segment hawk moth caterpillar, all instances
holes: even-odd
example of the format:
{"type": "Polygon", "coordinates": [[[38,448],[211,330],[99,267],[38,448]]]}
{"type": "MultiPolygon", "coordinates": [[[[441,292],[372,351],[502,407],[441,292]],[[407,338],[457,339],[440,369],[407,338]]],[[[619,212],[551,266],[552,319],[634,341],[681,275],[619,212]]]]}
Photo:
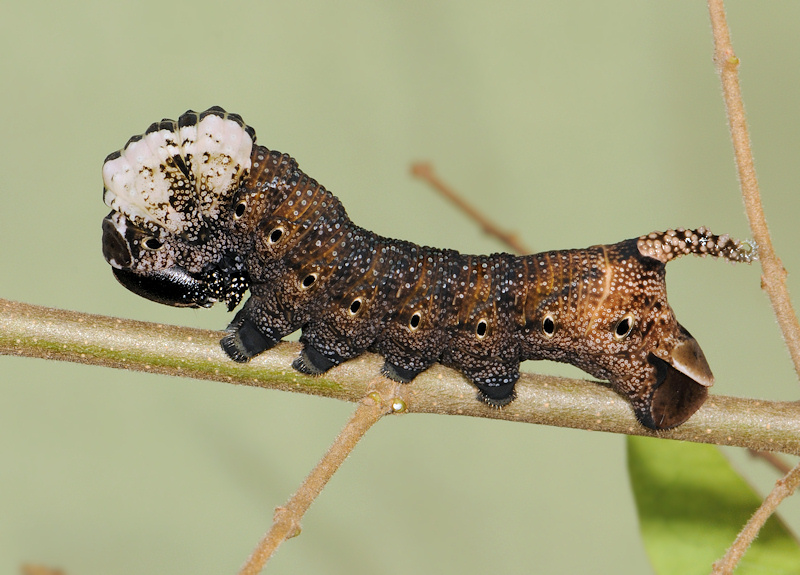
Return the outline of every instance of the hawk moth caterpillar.
{"type": "Polygon", "coordinates": [[[614,244],[520,256],[507,254],[471,255],[386,238],[352,224],[338,198],[303,172],[292,157],[257,145],[255,133],[239,116],[214,107],[201,113],[188,111],[176,121],[163,119],[107,157],[103,165],[104,201],[113,211],[103,220],[103,253],[120,283],[138,295],[172,306],[208,307],[219,300],[233,311],[249,288],[250,296],[228,327],[220,345],[233,360],[243,362],[274,346],[285,336],[299,329],[304,350],[292,366],[304,373],[317,374],[370,350],[385,357],[384,375],[406,383],[437,361],[459,370],[478,388],[478,398],[497,409],[512,401],[522,359],[546,359],[569,363],[604,381],[629,400],[640,424],[652,429],[666,429],[683,423],[703,404],[714,378],[698,342],[677,321],[666,297],[665,264],[684,254],[709,255],[746,263],[755,258],[754,247],[704,229],[658,232],[614,244]]]}

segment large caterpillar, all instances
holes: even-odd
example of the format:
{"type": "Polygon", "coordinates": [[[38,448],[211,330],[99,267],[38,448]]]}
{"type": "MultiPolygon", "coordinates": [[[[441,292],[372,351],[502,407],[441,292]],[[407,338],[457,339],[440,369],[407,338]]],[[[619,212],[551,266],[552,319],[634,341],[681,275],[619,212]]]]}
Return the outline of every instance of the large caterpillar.
{"type": "Polygon", "coordinates": [[[663,429],[681,424],[701,406],[714,379],[699,344],[677,321],[666,299],[665,264],[683,254],[714,255],[733,261],[750,261],[754,256],[752,247],[701,229],[658,232],[614,244],[516,257],[509,254],[467,255],[382,237],[351,223],[338,199],[302,171],[290,156],[255,145],[255,132],[238,117],[216,106],[200,114],[189,110],[176,121],[163,119],[107,157],[103,166],[104,202],[113,210],[103,221],[103,253],[118,280],[129,290],[154,301],[175,306],[207,307],[220,300],[235,309],[248,288],[252,294],[227,329],[220,345],[233,360],[243,362],[276,345],[285,336],[302,328],[303,351],[293,366],[303,373],[319,374],[370,349],[384,356],[384,375],[405,383],[437,361],[461,371],[478,388],[478,398],[494,408],[512,402],[521,360],[546,359],[570,363],[601,379],[628,398],[639,421],[648,428],[663,429]]]}

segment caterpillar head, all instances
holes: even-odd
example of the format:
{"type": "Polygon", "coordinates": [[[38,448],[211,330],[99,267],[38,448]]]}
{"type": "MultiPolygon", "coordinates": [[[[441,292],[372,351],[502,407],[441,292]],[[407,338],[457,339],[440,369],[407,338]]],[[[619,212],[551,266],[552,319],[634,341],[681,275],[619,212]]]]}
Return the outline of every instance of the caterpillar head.
{"type": "Polygon", "coordinates": [[[256,135],[238,116],[215,107],[199,114],[189,110],[176,121],[166,119],[151,125],[143,135],[132,137],[123,149],[108,156],[103,166],[104,201],[113,210],[103,221],[103,253],[120,283],[136,294],[166,305],[190,307],[207,307],[218,301],[225,301],[231,310],[239,303],[249,284],[235,235],[230,233],[230,215],[232,198],[250,167],[250,158],[256,135]]]}
{"type": "Polygon", "coordinates": [[[665,265],[674,258],[687,254],[710,255],[736,262],[751,262],[756,256],[753,246],[731,240],[728,236],[715,236],[703,227],[697,230],[676,229],[661,233],[655,232],[632,241],[634,267],[637,274],[647,278],[642,285],[652,282],[651,297],[645,297],[637,311],[637,317],[615,324],[614,336],[623,340],[637,330],[632,339],[634,343],[627,356],[622,354],[625,371],[611,378],[612,384],[629,397],[637,417],[642,424],[652,429],[668,429],[681,424],[699,409],[706,399],[714,378],[707,361],[697,341],[676,319],[666,300],[666,288],[664,283],[665,265]]]}

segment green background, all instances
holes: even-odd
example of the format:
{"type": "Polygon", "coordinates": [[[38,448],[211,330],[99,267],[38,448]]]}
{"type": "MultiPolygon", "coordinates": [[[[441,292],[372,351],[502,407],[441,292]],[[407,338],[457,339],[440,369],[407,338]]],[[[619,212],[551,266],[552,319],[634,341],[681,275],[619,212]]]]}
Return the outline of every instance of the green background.
{"type": "MultiPolygon", "coordinates": [[[[504,249],[408,173],[411,161],[426,159],[484,213],[520,235],[535,251],[610,243],[669,227],[701,225],[747,238],[704,2],[341,1],[333,2],[164,2],[0,3],[0,297],[95,313],[220,329],[231,319],[223,310],[174,310],[142,300],[117,285],[100,253],[101,161],[154,121],[217,104],[241,114],[257,131],[260,144],[295,155],[303,169],[339,196],[356,222],[382,234],[483,254],[504,249]]],[[[270,523],[273,508],[284,502],[327,447],[353,408],[349,404],[292,394],[3,356],[0,360],[0,573],[14,573],[23,561],[66,568],[68,574],[234,573],[270,523]]],[[[383,420],[364,440],[306,516],[302,535],[280,548],[270,573],[649,573],[626,475],[624,437],[466,418],[412,415],[383,420]]],[[[768,3],[728,2],[766,212],[792,289],[800,290],[797,216],[800,199],[800,3],[774,0],[768,3]]],[[[717,377],[717,394],[794,400],[798,384],[759,281],[759,268],[684,258],[669,267],[670,301],[680,320],[699,340],[717,377]]],[[[735,450],[726,450],[763,491],[776,477],[735,450]]],[[[525,368],[579,376],[578,370],[542,362],[525,368]]],[[[791,526],[800,527],[800,504],[792,500],[783,505],[791,526]]]]}

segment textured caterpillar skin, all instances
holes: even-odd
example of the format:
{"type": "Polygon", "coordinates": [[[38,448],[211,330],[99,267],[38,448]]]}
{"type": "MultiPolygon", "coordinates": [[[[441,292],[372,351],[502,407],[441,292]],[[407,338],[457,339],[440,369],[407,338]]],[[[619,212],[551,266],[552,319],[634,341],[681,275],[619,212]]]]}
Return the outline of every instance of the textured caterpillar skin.
{"type": "Polygon", "coordinates": [[[177,121],[163,120],[107,158],[103,168],[105,202],[113,209],[103,222],[103,252],[120,282],[135,293],[164,304],[199,307],[223,301],[233,310],[249,287],[251,296],[230,324],[220,345],[234,361],[245,361],[278,343],[285,336],[301,328],[304,350],[293,366],[300,371],[315,375],[369,350],[385,356],[384,375],[405,383],[437,361],[463,372],[478,389],[478,398],[496,408],[512,402],[521,360],[544,359],[570,363],[603,380],[629,400],[639,421],[648,428],[665,429],[681,424],[701,406],[714,377],[697,342],[677,321],[666,299],[665,263],[686,253],[719,256],[735,262],[753,259],[750,247],[704,230],[674,230],[580,250],[553,251],[519,257],[504,253],[478,257],[383,237],[352,224],[339,200],[300,170],[292,157],[255,145],[255,132],[237,116],[213,107],[200,115],[190,110],[177,121]]]}

